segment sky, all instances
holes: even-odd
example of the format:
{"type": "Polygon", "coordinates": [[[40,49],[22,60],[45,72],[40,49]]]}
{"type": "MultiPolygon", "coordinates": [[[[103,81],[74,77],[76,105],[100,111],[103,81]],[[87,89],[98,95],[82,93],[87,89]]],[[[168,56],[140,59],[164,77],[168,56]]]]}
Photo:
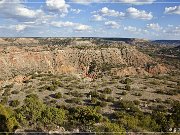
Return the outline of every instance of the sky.
{"type": "Polygon", "coordinates": [[[142,38],[155,40],[159,39],[180,40],[180,0],[0,0],[0,37],[106,37],[129,38],[142,38]]]}

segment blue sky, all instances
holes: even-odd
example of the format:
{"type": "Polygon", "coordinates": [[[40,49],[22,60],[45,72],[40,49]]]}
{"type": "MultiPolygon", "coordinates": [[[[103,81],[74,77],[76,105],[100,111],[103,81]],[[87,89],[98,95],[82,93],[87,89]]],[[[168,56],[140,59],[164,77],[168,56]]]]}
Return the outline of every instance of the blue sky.
{"type": "Polygon", "coordinates": [[[0,0],[0,37],[127,37],[153,39],[176,39],[180,40],[180,0],[38,0],[0,0]]]}

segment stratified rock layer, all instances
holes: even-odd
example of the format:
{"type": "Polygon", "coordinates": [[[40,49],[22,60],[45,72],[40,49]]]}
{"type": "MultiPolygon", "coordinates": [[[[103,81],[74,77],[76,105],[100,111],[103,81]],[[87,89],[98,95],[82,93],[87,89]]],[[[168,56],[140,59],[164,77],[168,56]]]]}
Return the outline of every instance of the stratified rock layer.
{"type": "MultiPolygon", "coordinates": [[[[93,46],[85,49],[81,49],[74,47],[71,43],[71,45],[64,47],[55,46],[55,47],[45,45],[27,46],[16,46],[18,45],[10,46],[0,46],[0,79],[7,78],[11,78],[17,75],[22,75],[38,71],[43,71],[41,72],[50,71],[53,73],[82,73],[85,68],[83,67],[88,67],[92,61],[96,62],[97,66],[101,66],[104,62],[111,65],[114,65],[114,67],[118,66],[133,67],[132,70],[135,70],[135,68],[141,68],[145,69],[145,65],[149,63],[153,63],[152,58],[140,52],[133,47],[128,45],[121,45],[117,47],[98,48],[93,46]]],[[[76,40],[76,47],[78,43],[82,45],[84,43],[76,40]]],[[[131,67],[126,72],[131,73],[131,67]]],[[[156,70],[149,70],[152,72],[160,72],[156,70]]],[[[117,68],[117,75],[121,71],[117,68]]],[[[32,38],[31,41],[36,42],[32,38]]],[[[121,67],[122,72],[125,72],[122,69],[121,67]]],[[[21,41],[20,39],[17,41],[21,41]]],[[[27,41],[29,45],[29,41],[27,41]]],[[[87,45],[87,40],[86,43],[87,45]]],[[[125,75],[127,74],[122,74],[125,75]]]]}

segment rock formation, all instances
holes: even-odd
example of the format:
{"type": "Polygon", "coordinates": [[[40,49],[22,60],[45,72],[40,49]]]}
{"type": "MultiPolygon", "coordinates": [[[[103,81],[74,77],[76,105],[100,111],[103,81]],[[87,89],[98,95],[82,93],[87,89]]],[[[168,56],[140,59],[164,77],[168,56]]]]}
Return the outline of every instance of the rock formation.
{"type": "MultiPolygon", "coordinates": [[[[63,47],[59,45],[55,46],[43,45],[29,46],[23,45],[25,46],[12,45],[0,46],[0,79],[8,78],[12,78],[18,75],[23,75],[38,71],[43,71],[41,72],[50,71],[55,74],[60,73],[83,73],[85,69],[89,66],[92,61],[96,61],[97,69],[100,70],[104,63],[106,65],[111,65],[111,67],[117,71],[117,75],[121,75],[121,76],[129,74],[132,75],[140,73],[140,69],[146,70],[147,72],[154,73],[158,73],[165,72],[168,71],[159,66],[155,69],[148,69],[147,71],[145,66],[150,63],[154,63],[152,58],[138,51],[134,46],[126,45],[119,45],[117,44],[113,46],[109,47],[100,47],[91,43],[90,41],[85,41],[85,47],[88,43],[92,46],[84,49],[79,49],[78,44],[83,47],[83,42],[78,41],[74,41],[68,46],[63,47]],[[127,69],[121,69],[125,67],[127,69]]],[[[26,40],[28,44],[32,41],[34,43],[39,43],[39,41],[35,41],[35,39],[28,39],[30,40],[24,39],[18,39],[18,42],[26,40]]]]}

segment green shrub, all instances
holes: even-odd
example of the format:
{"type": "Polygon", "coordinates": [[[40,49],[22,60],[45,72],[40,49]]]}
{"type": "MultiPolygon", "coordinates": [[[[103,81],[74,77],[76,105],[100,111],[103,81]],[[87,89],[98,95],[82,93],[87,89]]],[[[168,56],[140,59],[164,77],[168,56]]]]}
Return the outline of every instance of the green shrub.
{"type": "Polygon", "coordinates": [[[31,81],[29,80],[23,80],[23,83],[29,83],[31,81]]]}
{"type": "Polygon", "coordinates": [[[166,91],[159,90],[155,91],[156,93],[160,94],[173,95],[177,95],[179,92],[179,90],[170,90],[166,91]]]}
{"type": "Polygon", "coordinates": [[[10,93],[14,94],[18,94],[20,92],[17,90],[15,90],[10,93]]]}
{"type": "Polygon", "coordinates": [[[114,86],[118,89],[122,89],[124,88],[118,85],[114,86]]]}
{"type": "Polygon", "coordinates": [[[96,91],[91,91],[87,94],[90,95],[92,96],[90,97],[99,97],[99,93],[96,91]]]}
{"type": "Polygon", "coordinates": [[[83,93],[79,93],[78,91],[71,91],[70,94],[75,97],[83,97],[83,93]]]}
{"type": "Polygon", "coordinates": [[[140,101],[139,100],[135,100],[133,101],[135,105],[139,105],[140,103],[140,101]]]}
{"type": "Polygon", "coordinates": [[[142,94],[140,93],[136,93],[138,92],[134,93],[133,95],[138,96],[142,96],[142,94]]]}
{"type": "Polygon", "coordinates": [[[10,96],[11,95],[10,90],[11,89],[5,89],[4,94],[3,92],[2,96],[10,96]]]}
{"type": "Polygon", "coordinates": [[[166,93],[162,90],[156,90],[155,93],[160,94],[164,94],[166,93]]]}
{"type": "Polygon", "coordinates": [[[120,94],[123,95],[127,95],[127,92],[124,91],[120,94]]]}
{"type": "Polygon", "coordinates": [[[39,92],[44,92],[46,90],[41,88],[40,87],[39,92]]]}
{"type": "Polygon", "coordinates": [[[167,107],[164,105],[157,105],[156,109],[155,110],[163,112],[166,112],[167,111],[167,107]]]}
{"type": "Polygon", "coordinates": [[[166,113],[164,112],[158,111],[156,110],[152,112],[152,117],[156,122],[159,126],[159,131],[165,131],[166,133],[167,129],[166,128],[168,124],[167,122],[168,122],[166,115],[166,113]]]}
{"type": "Polygon", "coordinates": [[[105,88],[103,91],[104,94],[111,94],[112,93],[112,89],[108,88],[105,88]]]}
{"type": "Polygon", "coordinates": [[[172,104],[174,102],[170,99],[166,99],[164,102],[168,104],[172,104]]]}
{"type": "Polygon", "coordinates": [[[113,66],[112,65],[112,64],[105,62],[107,63],[102,63],[102,64],[100,68],[102,72],[110,71],[113,66]]]}
{"type": "Polygon", "coordinates": [[[14,84],[9,84],[11,85],[7,85],[3,88],[9,88],[7,89],[13,88],[14,84]]]}
{"type": "Polygon", "coordinates": [[[114,102],[114,98],[110,96],[106,98],[108,99],[105,101],[110,102],[114,102]]]}
{"type": "Polygon", "coordinates": [[[147,89],[149,87],[145,86],[144,85],[143,89],[147,89]]]}
{"type": "Polygon", "coordinates": [[[20,103],[20,101],[18,100],[14,100],[10,102],[10,106],[15,107],[17,107],[20,103]]]}
{"type": "Polygon", "coordinates": [[[57,87],[56,85],[53,85],[49,86],[44,86],[45,89],[50,91],[54,91],[58,88],[57,87]]]}
{"type": "Polygon", "coordinates": [[[165,94],[170,95],[178,95],[178,90],[170,90],[165,92],[167,93],[165,94]]]}
{"type": "Polygon", "coordinates": [[[62,96],[61,92],[56,93],[54,94],[54,98],[58,99],[62,98],[62,96]]]}
{"type": "Polygon", "coordinates": [[[97,98],[93,97],[91,99],[91,103],[93,104],[97,104],[98,100],[97,98]]]}
{"type": "Polygon", "coordinates": [[[37,75],[36,74],[32,74],[30,79],[36,79],[37,75]]]}
{"type": "Polygon", "coordinates": [[[155,85],[160,85],[162,83],[158,80],[153,79],[155,80],[152,81],[148,83],[155,85]]]}
{"type": "Polygon", "coordinates": [[[97,65],[95,60],[91,61],[93,62],[90,62],[88,73],[88,74],[92,74],[90,73],[95,72],[95,69],[97,65]]]}
{"type": "Polygon", "coordinates": [[[180,81],[178,81],[177,84],[177,86],[180,86],[180,81]]]}
{"type": "Polygon", "coordinates": [[[85,89],[87,87],[84,85],[78,85],[77,88],[81,89],[85,89]]]}
{"type": "Polygon", "coordinates": [[[132,130],[136,131],[138,129],[139,119],[136,117],[127,113],[123,112],[116,112],[115,115],[117,118],[118,120],[118,124],[119,122],[122,126],[123,124],[125,128],[131,131],[132,130]]]}
{"type": "Polygon", "coordinates": [[[82,100],[79,98],[74,98],[67,100],[69,103],[73,103],[81,105],[82,104],[82,100]]]}
{"type": "Polygon", "coordinates": [[[52,80],[52,84],[55,86],[62,86],[62,83],[57,80],[52,80]]]}
{"type": "Polygon", "coordinates": [[[180,118],[180,102],[178,101],[173,103],[172,111],[173,113],[172,114],[172,118],[174,121],[176,126],[179,127],[180,126],[179,122],[180,118]]]}
{"type": "Polygon", "coordinates": [[[109,85],[114,84],[117,82],[113,80],[106,83],[109,85]]]}
{"type": "Polygon", "coordinates": [[[100,102],[98,102],[97,105],[102,107],[106,107],[107,105],[108,104],[104,101],[100,102]]]}
{"type": "Polygon", "coordinates": [[[95,131],[96,131],[98,135],[98,131],[100,134],[102,132],[106,132],[107,135],[125,135],[126,133],[125,129],[118,124],[116,123],[104,122],[106,123],[101,124],[103,125],[97,126],[95,127],[95,131]]]}
{"type": "Polygon", "coordinates": [[[125,84],[129,84],[133,81],[129,78],[126,78],[124,81],[125,84]]]}
{"type": "Polygon", "coordinates": [[[8,103],[8,97],[6,96],[4,97],[3,97],[0,103],[0,104],[5,105],[8,103]]]}
{"type": "Polygon", "coordinates": [[[50,102],[51,104],[49,105],[53,105],[57,103],[58,102],[54,99],[50,100],[50,102]]]}
{"type": "Polygon", "coordinates": [[[64,121],[66,118],[66,114],[64,110],[63,109],[59,109],[54,107],[49,107],[47,106],[42,112],[41,116],[40,121],[42,121],[43,124],[47,125],[51,125],[53,124],[61,126],[64,122],[64,121]]]}
{"type": "Polygon", "coordinates": [[[90,107],[76,107],[74,108],[70,108],[69,110],[69,114],[71,121],[75,121],[81,124],[82,125],[93,125],[95,123],[101,122],[102,118],[102,115],[98,113],[90,107]]]}
{"type": "Polygon", "coordinates": [[[124,79],[126,80],[121,80],[120,83],[127,84],[128,85],[133,81],[129,78],[124,79]]]}
{"type": "Polygon", "coordinates": [[[130,91],[131,89],[130,85],[125,85],[125,90],[130,91]]]}
{"type": "Polygon", "coordinates": [[[9,108],[7,108],[4,106],[0,104],[0,132],[14,132],[15,130],[16,129],[17,129],[19,125],[14,116],[14,112],[9,108]]]}
{"type": "MultiPolygon", "coordinates": [[[[27,94],[33,93],[34,90],[32,89],[30,89],[24,92],[27,94]]],[[[23,89],[22,91],[24,91],[23,89]]]]}
{"type": "Polygon", "coordinates": [[[95,106],[94,109],[96,112],[97,113],[102,113],[102,108],[99,106],[95,106]]]}
{"type": "Polygon", "coordinates": [[[24,105],[16,110],[16,116],[18,121],[23,122],[21,121],[26,121],[28,125],[28,126],[32,126],[32,124],[37,127],[41,128],[40,125],[47,125],[49,124],[50,126],[55,128],[56,126],[54,125],[62,126],[63,122],[65,121],[66,117],[65,113],[66,113],[63,109],[59,109],[51,106],[52,107],[46,106],[48,105],[43,104],[43,102],[36,97],[32,96],[28,96],[24,101],[24,105]]]}
{"type": "Polygon", "coordinates": [[[96,91],[92,91],[87,94],[92,96],[90,97],[95,97],[101,100],[106,100],[106,95],[104,94],[100,94],[96,91]]]}
{"type": "Polygon", "coordinates": [[[45,109],[45,104],[44,106],[43,102],[38,99],[37,95],[33,94],[31,94],[25,97],[27,98],[24,100],[24,105],[20,108],[21,110],[21,112],[24,116],[25,114],[26,119],[33,122],[37,121],[40,117],[41,119],[41,114],[44,109],[45,109]]]}
{"type": "Polygon", "coordinates": [[[28,98],[38,99],[38,95],[36,94],[30,94],[25,97],[28,98]]]}
{"type": "Polygon", "coordinates": [[[139,122],[140,127],[145,129],[149,131],[157,131],[155,132],[159,131],[160,126],[159,128],[159,126],[153,118],[149,115],[144,115],[143,117],[139,122]]]}
{"type": "Polygon", "coordinates": [[[161,100],[163,99],[157,98],[155,99],[157,103],[161,103],[163,101],[161,100]]]}
{"type": "Polygon", "coordinates": [[[140,110],[135,106],[134,102],[130,101],[129,101],[122,100],[118,102],[118,105],[121,110],[123,110],[131,112],[140,112],[140,110]]]}
{"type": "Polygon", "coordinates": [[[106,95],[102,94],[99,94],[98,99],[102,100],[106,100],[106,95]]]}

